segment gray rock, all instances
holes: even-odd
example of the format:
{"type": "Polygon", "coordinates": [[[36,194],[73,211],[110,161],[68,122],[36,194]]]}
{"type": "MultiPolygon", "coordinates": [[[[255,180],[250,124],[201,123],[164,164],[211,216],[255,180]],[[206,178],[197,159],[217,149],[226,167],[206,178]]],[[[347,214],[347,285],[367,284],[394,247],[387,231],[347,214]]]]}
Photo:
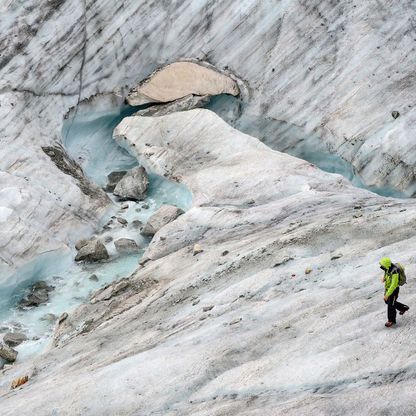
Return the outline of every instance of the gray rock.
{"type": "Polygon", "coordinates": [[[142,222],[139,220],[133,220],[131,224],[132,224],[133,227],[138,228],[142,225],[142,222]]]}
{"type": "Polygon", "coordinates": [[[113,241],[113,237],[111,236],[106,236],[104,240],[105,243],[111,243],[109,242],[113,241]]]}
{"type": "Polygon", "coordinates": [[[33,284],[30,290],[30,293],[19,302],[19,307],[36,307],[40,305],[48,302],[49,298],[48,293],[55,289],[54,287],[49,285],[43,281],[38,281],[33,284]]]}
{"type": "Polygon", "coordinates": [[[55,314],[51,313],[48,313],[43,316],[42,316],[41,320],[43,321],[52,322],[56,321],[57,317],[55,314]]]}
{"type": "Polygon", "coordinates": [[[145,197],[145,193],[147,189],[149,184],[148,177],[144,168],[142,167],[135,167],[127,172],[125,176],[118,182],[113,192],[115,195],[124,200],[143,200],[145,197]]]}
{"type": "Polygon", "coordinates": [[[25,334],[17,332],[9,332],[8,334],[7,332],[3,338],[3,342],[8,346],[11,347],[15,347],[19,345],[23,342],[27,340],[27,338],[25,334]]]}
{"type": "Polygon", "coordinates": [[[90,276],[89,279],[89,280],[97,282],[99,280],[96,274],[94,274],[90,276]]]}
{"type": "Polygon", "coordinates": [[[175,220],[179,216],[184,213],[181,209],[175,206],[169,205],[162,205],[149,219],[141,232],[141,234],[148,236],[152,236],[164,226],[169,223],[175,220]]]}
{"type": "Polygon", "coordinates": [[[59,318],[58,323],[59,325],[67,319],[69,315],[67,314],[69,313],[65,312],[64,313],[63,312],[59,318]]]}
{"type": "Polygon", "coordinates": [[[119,253],[128,253],[137,252],[139,248],[139,247],[136,242],[132,239],[126,238],[120,238],[114,242],[114,244],[116,248],[119,253]]]}
{"type": "Polygon", "coordinates": [[[88,244],[89,240],[87,239],[81,239],[77,241],[75,245],[76,250],[80,250],[81,248],[87,244],[88,244]]]}
{"type": "Polygon", "coordinates": [[[107,175],[107,184],[105,188],[106,192],[113,192],[116,186],[125,175],[126,175],[127,171],[114,171],[107,175]]]}
{"type": "Polygon", "coordinates": [[[209,95],[200,96],[191,94],[186,96],[169,103],[165,104],[154,105],[147,108],[139,111],[134,114],[136,116],[160,116],[169,114],[174,112],[191,110],[190,109],[203,107],[211,100],[209,95]]]}
{"type": "Polygon", "coordinates": [[[396,119],[400,116],[400,113],[397,111],[392,111],[392,116],[395,120],[396,119]]]}
{"type": "Polygon", "coordinates": [[[102,260],[108,259],[109,257],[107,250],[103,243],[99,240],[92,240],[86,245],[81,248],[75,257],[75,261],[79,261],[94,262],[102,260]]]}
{"type": "Polygon", "coordinates": [[[127,225],[128,221],[125,219],[121,217],[117,217],[117,221],[121,224],[123,225],[127,225]]]}
{"type": "Polygon", "coordinates": [[[36,281],[32,286],[32,290],[35,291],[41,290],[45,290],[48,292],[50,292],[54,290],[56,288],[53,286],[49,285],[44,281],[36,281]]]}
{"type": "Polygon", "coordinates": [[[18,353],[18,352],[6,344],[0,343],[0,358],[2,358],[8,362],[13,362],[16,360],[18,353]]]}

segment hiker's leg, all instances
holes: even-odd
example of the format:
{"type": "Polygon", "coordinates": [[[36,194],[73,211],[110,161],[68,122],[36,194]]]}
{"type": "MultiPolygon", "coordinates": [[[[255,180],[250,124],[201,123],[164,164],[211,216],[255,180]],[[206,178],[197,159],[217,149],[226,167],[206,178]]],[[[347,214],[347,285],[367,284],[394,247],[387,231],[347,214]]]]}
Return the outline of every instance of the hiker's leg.
{"type": "Polygon", "coordinates": [[[393,304],[394,308],[399,311],[402,312],[404,312],[408,310],[409,308],[408,306],[397,301],[397,300],[399,293],[399,287],[393,292],[392,296],[395,295],[395,300],[393,304]]]}
{"type": "Polygon", "coordinates": [[[401,312],[407,311],[409,308],[408,306],[397,301],[394,304],[395,309],[396,309],[401,312]]]}
{"type": "Polygon", "coordinates": [[[393,293],[388,299],[386,303],[387,303],[387,311],[388,321],[391,322],[396,323],[396,315],[397,313],[394,305],[396,300],[396,297],[394,291],[393,293]]]}

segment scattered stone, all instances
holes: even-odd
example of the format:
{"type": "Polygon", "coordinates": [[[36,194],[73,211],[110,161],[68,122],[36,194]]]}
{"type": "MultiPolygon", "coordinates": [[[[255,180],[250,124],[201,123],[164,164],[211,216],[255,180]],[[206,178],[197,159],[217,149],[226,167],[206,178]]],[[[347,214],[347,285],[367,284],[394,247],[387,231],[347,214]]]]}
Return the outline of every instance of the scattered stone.
{"type": "Polygon", "coordinates": [[[36,281],[32,286],[32,290],[36,291],[39,290],[45,290],[48,292],[50,292],[54,290],[56,288],[53,286],[49,285],[44,281],[36,281]]]}
{"type": "Polygon", "coordinates": [[[202,308],[203,312],[207,312],[213,309],[214,307],[214,305],[207,305],[209,306],[205,306],[202,308]]]}
{"type": "Polygon", "coordinates": [[[0,357],[7,361],[8,362],[13,362],[16,360],[18,353],[18,352],[6,344],[0,343],[0,357]]]}
{"type": "Polygon", "coordinates": [[[63,312],[59,318],[58,322],[58,326],[59,325],[67,319],[69,315],[67,314],[69,313],[65,312],[64,313],[63,312]]]}
{"type": "Polygon", "coordinates": [[[341,258],[343,256],[342,253],[336,253],[332,255],[330,259],[331,260],[335,260],[341,258]]]}
{"type": "Polygon", "coordinates": [[[75,261],[98,262],[97,261],[108,259],[109,257],[107,250],[103,243],[99,240],[92,240],[86,245],[81,248],[75,258],[75,261]]]}
{"type": "Polygon", "coordinates": [[[363,214],[361,213],[357,213],[353,215],[353,218],[359,218],[363,216],[363,214]]]}
{"type": "Polygon", "coordinates": [[[106,236],[104,240],[105,243],[111,243],[109,242],[113,241],[113,237],[111,236],[106,236]]]}
{"type": "Polygon", "coordinates": [[[54,290],[54,286],[49,286],[46,282],[42,281],[38,281],[33,284],[30,290],[30,293],[19,302],[19,307],[36,307],[40,305],[48,302],[49,298],[48,292],[54,290]]]}
{"type": "Polygon", "coordinates": [[[193,306],[197,305],[200,301],[200,299],[197,299],[192,302],[192,306],[193,306]]]}
{"type": "Polygon", "coordinates": [[[193,256],[194,256],[204,251],[201,245],[199,244],[195,244],[193,248],[193,256]]]}
{"type": "Polygon", "coordinates": [[[148,236],[152,236],[158,232],[162,227],[175,220],[179,215],[183,214],[183,210],[175,206],[171,205],[162,205],[149,219],[141,232],[141,234],[148,236]]]}
{"type": "Polygon", "coordinates": [[[139,220],[133,220],[131,224],[132,224],[133,227],[138,228],[142,225],[142,222],[139,220]]]}
{"type": "Polygon", "coordinates": [[[130,286],[130,283],[128,279],[123,279],[117,282],[114,282],[97,291],[93,296],[91,299],[91,303],[95,303],[98,301],[105,301],[110,299],[117,294],[130,286]]]}
{"type": "Polygon", "coordinates": [[[89,240],[85,239],[81,239],[77,241],[75,245],[76,250],[78,250],[78,251],[83,247],[89,243],[89,240]]]}
{"type": "Polygon", "coordinates": [[[89,280],[96,282],[99,280],[96,274],[92,274],[89,278],[89,280]]]}
{"type": "Polygon", "coordinates": [[[121,217],[117,217],[117,221],[121,224],[123,225],[127,225],[128,223],[129,222],[125,219],[121,217]]]}
{"type": "Polygon", "coordinates": [[[11,389],[14,389],[19,387],[26,383],[29,379],[28,375],[25,375],[25,376],[17,378],[13,380],[11,385],[11,389]]]}
{"type": "Polygon", "coordinates": [[[114,171],[107,175],[107,184],[105,188],[106,192],[113,192],[116,186],[121,180],[126,175],[127,171],[114,171]]]}
{"type": "Polygon", "coordinates": [[[129,204],[127,203],[125,203],[121,205],[121,209],[124,210],[128,209],[129,208],[129,204]]]}
{"type": "Polygon", "coordinates": [[[51,313],[48,313],[41,317],[41,320],[44,321],[52,322],[56,321],[57,317],[55,314],[51,313]]]}
{"type": "Polygon", "coordinates": [[[240,318],[235,319],[230,322],[229,321],[229,325],[233,325],[238,323],[242,321],[242,320],[241,316],[240,318]]]}
{"type": "Polygon", "coordinates": [[[149,205],[146,203],[142,205],[142,208],[147,210],[148,208],[149,210],[149,205]]]}
{"type": "Polygon", "coordinates": [[[392,112],[391,114],[394,119],[397,119],[400,115],[401,114],[397,111],[392,111],[392,112]]]}
{"type": "Polygon", "coordinates": [[[166,239],[166,237],[164,236],[160,236],[160,240],[163,241],[167,240],[166,239]]]}
{"type": "Polygon", "coordinates": [[[134,116],[161,116],[180,111],[187,111],[196,108],[200,108],[205,106],[210,100],[210,95],[202,95],[202,96],[190,94],[184,97],[171,102],[165,104],[155,105],[151,106],[147,108],[134,113],[134,116]]]}
{"type": "Polygon", "coordinates": [[[288,262],[288,261],[293,260],[293,257],[286,256],[284,257],[280,260],[276,262],[273,266],[273,268],[277,267],[288,262]]]}
{"type": "Polygon", "coordinates": [[[225,256],[229,254],[229,252],[230,251],[226,250],[222,252],[222,256],[225,256]]]}
{"type": "Polygon", "coordinates": [[[309,267],[305,269],[305,275],[310,274],[312,272],[312,268],[309,268],[309,267]]]}
{"type": "Polygon", "coordinates": [[[145,199],[145,193],[147,189],[149,184],[148,177],[144,168],[142,167],[135,167],[127,172],[125,176],[120,180],[113,191],[114,195],[126,200],[137,200],[139,201],[145,199]]]}
{"type": "Polygon", "coordinates": [[[5,334],[3,338],[3,342],[8,346],[11,347],[15,347],[19,345],[23,342],[27,340],[27,338],[25,334],[17,332],[10,332],[5,334]]]}
{"type": "Polygon", "coordinates": [[[139,261],[139,265],[143,267],[144,267],[146,263],[147,263],[152,259],[145,257],[141,257],[143,258],[139,261]]]}
{"type": "Polygon", "coordinates": [[[251,205],[255,204],[255,200],[253,199],[251,199],[247,201],[248,206],[249,205],[251,205]]]}
{"type": "Polygon", "coordinates": [[[119,253],[129,253],[136,252],[140,249],[139,248],[137,244],[133,239],[125,238],[120,238],[114,242],[114,244],[116,248],[119,253]]]}

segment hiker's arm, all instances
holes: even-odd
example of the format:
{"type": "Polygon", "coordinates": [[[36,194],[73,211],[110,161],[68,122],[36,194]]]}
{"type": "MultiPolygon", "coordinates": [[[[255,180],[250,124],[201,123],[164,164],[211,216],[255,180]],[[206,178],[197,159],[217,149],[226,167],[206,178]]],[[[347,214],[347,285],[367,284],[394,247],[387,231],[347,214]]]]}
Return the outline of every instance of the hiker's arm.
{"type": "Polygon", "coordinates": [[[399,275],[400,274],[396,273],[392,275],[392,280],[390,286],[387,291],[385,296],[387,297],[391,296],[391,295],[394,291],[399,285],[398,283],[399,281],[399,275]]]}

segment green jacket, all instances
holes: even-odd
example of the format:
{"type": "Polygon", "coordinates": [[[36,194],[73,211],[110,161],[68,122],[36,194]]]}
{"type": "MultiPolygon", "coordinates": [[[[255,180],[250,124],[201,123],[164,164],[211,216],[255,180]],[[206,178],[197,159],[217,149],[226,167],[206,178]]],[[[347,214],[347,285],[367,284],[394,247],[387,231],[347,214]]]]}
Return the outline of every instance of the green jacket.
{"type": "Polygon", "coordinates": [[[394,269],[390,271],[386,271],[384,275],[385,285],[385,294],[388,298],[389,297],[399,285],[399,274],[396,268],[392,268],[394,269]]]}

